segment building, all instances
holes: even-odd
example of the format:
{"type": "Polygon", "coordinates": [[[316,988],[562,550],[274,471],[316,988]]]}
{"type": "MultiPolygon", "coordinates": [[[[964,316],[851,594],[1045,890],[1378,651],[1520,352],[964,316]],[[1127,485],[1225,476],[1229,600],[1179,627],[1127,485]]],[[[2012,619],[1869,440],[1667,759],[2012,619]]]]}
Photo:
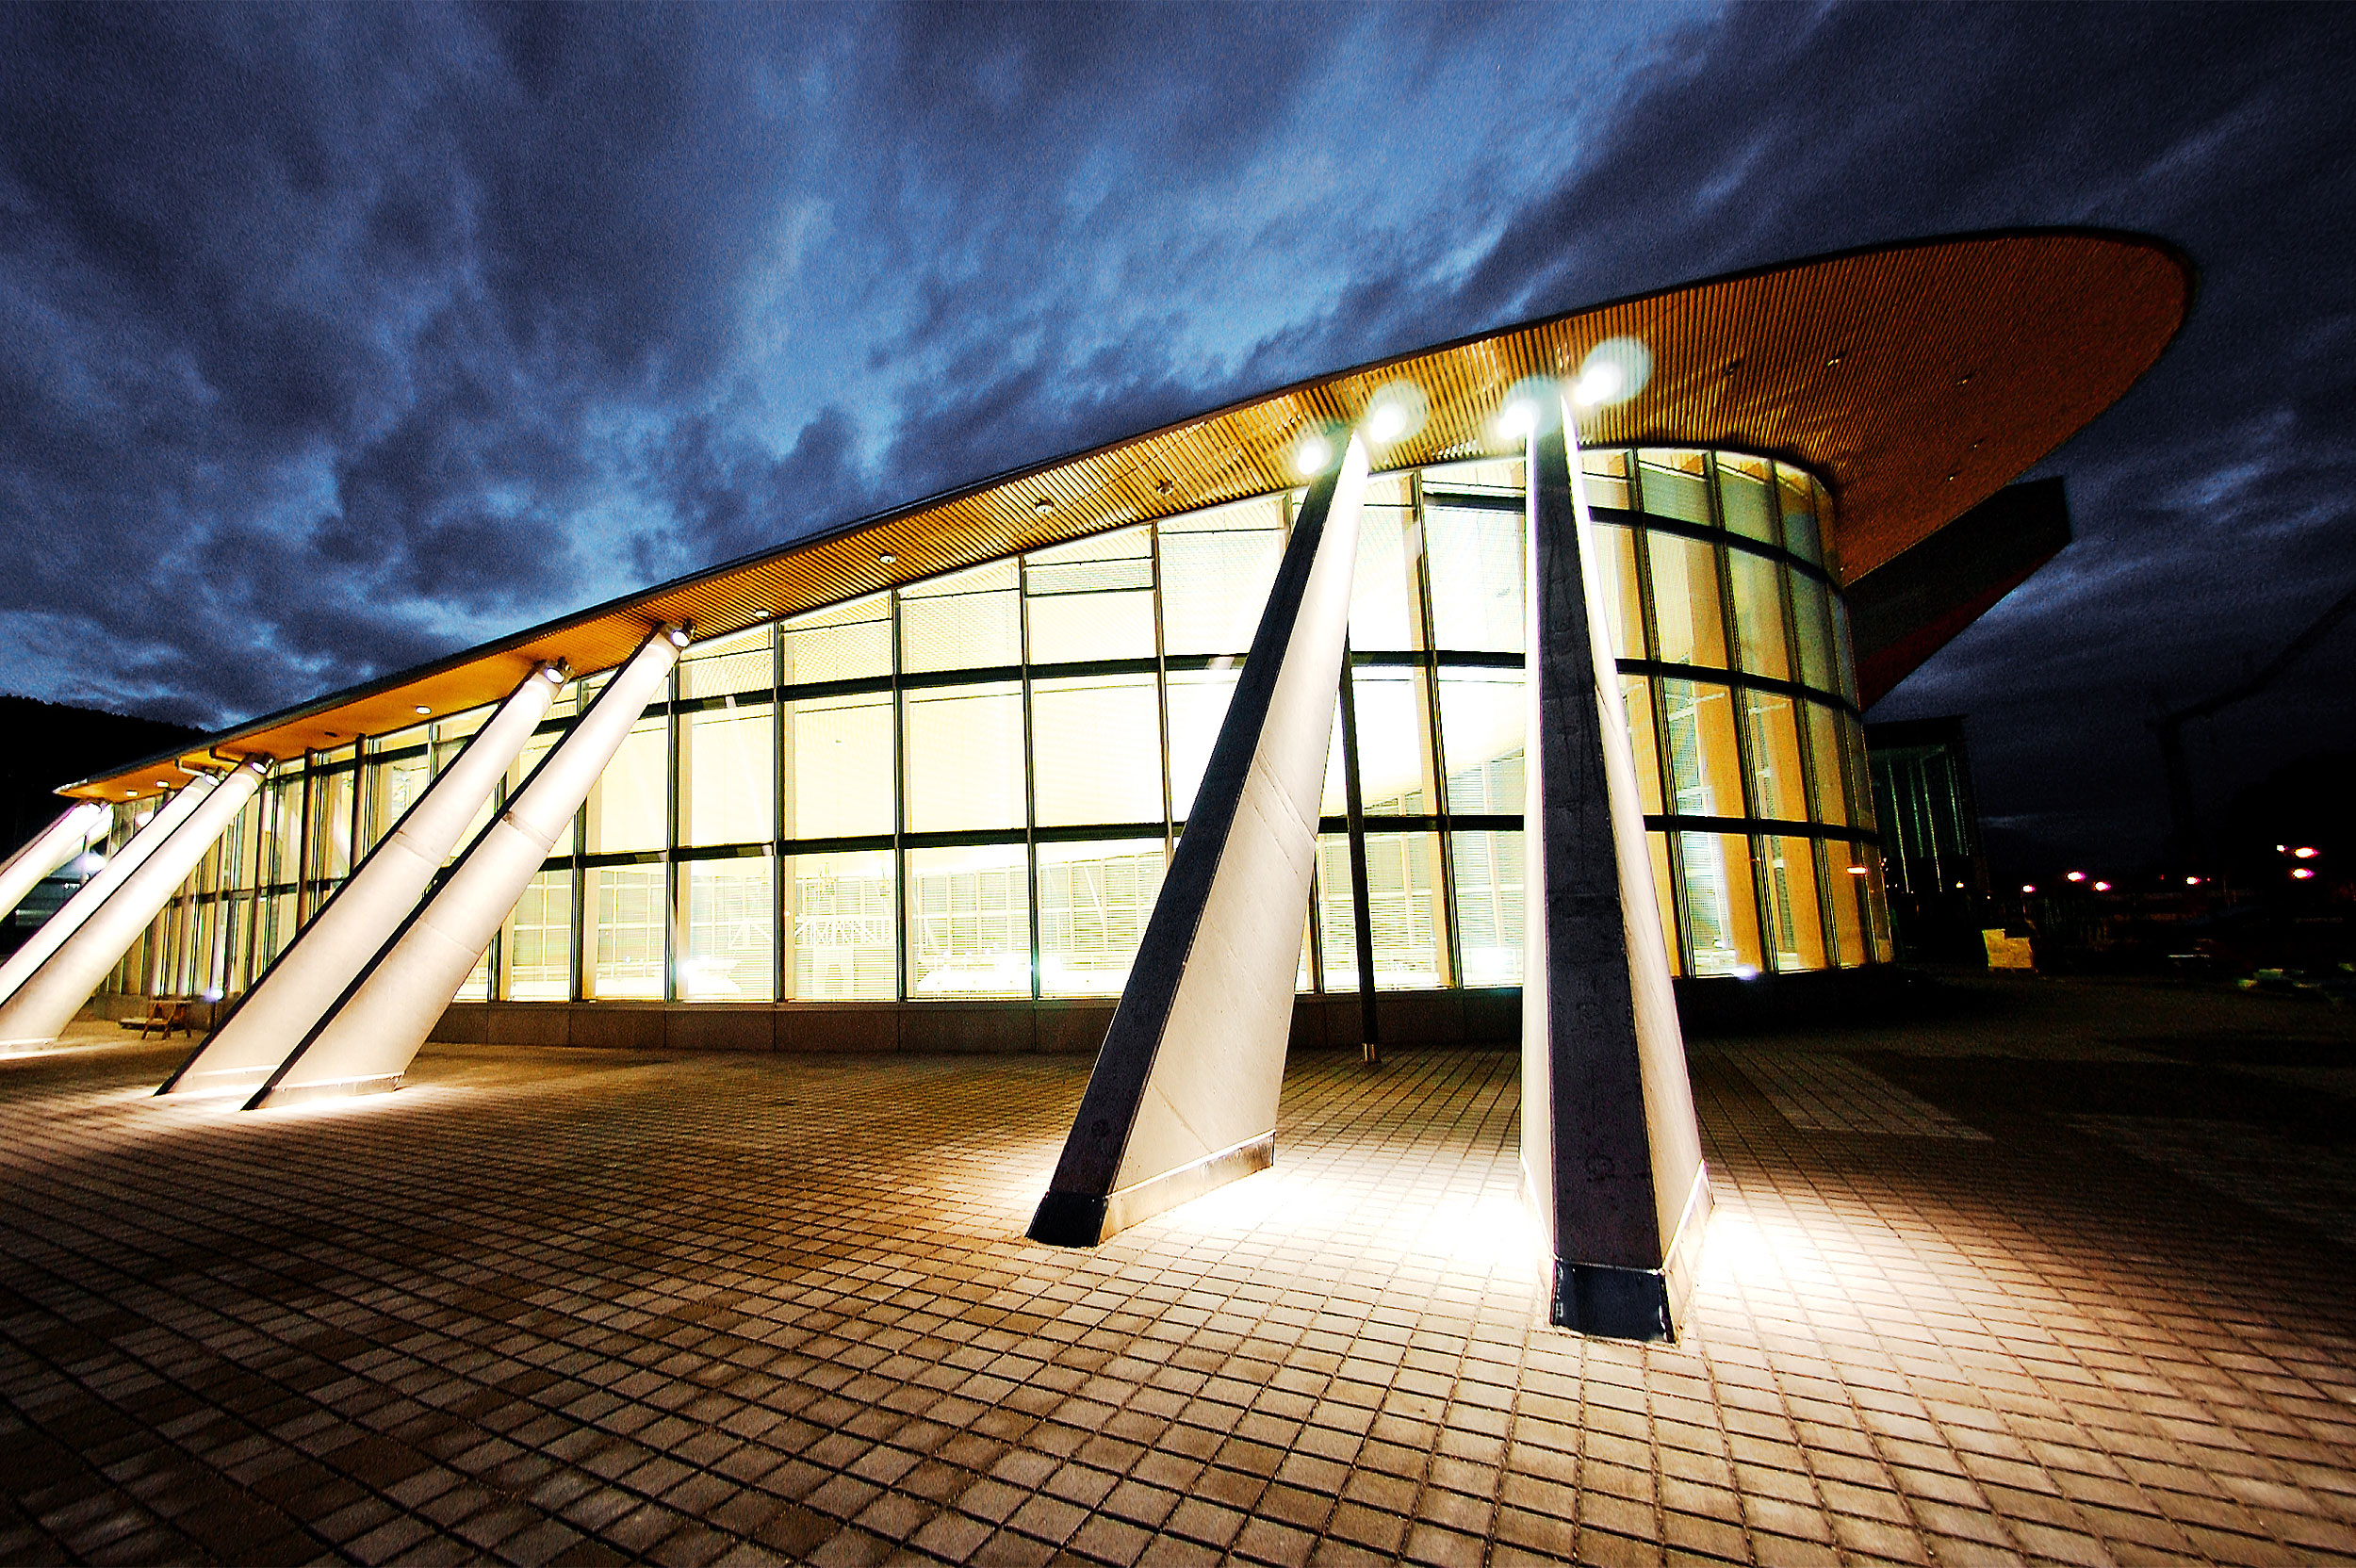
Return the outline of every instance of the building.
{"type": "MultiPolygon", "coordinates": [[[[1334,375],[897,510],[206,737],[201,744],[61,790],[112,807],[112,845],[204,770],[255,757],[275,766],[111,972],[101,1004],[156,994],[235,997],[286,946],[513,688],[544,662],[574,673],[506,775],[514,789],[654,625],[683,624],[693,636],[441,1019],[441,1037],[542,1042],[962,1049],[1093,1048],[1130,968],[1302,495],[1301,447],[1357,422],[1383,387],[1415,388],[1420,425],[1373,451],[1349,617],[1349,679],[1333,727],[1311,913],[1301,945],[1296,1039],[1354,1041],[1369,975],[1394,1038],[1511,1036],[1522,961],[1524,462],[1496,419],[1517,383],[1567,373],[1599,339],[1640,339],[1657,367],[1644,391],[1579,424],[1579,451],[1670,961],[1686,982],[1846,971],[1891,956],[1884,848],[1864,752],[1852,612],[1937,552],[1943,533],[2119,397],[2163,351],[2189,307],[2190,270],[2168,247],[2138,237],[2045,230],[1917,242],[1769,269],[1576,312],[1334,375]]],[[[1936,638],[1898,626],[1916,662],[2012,580],[1962,556],[1936,638]]]]}

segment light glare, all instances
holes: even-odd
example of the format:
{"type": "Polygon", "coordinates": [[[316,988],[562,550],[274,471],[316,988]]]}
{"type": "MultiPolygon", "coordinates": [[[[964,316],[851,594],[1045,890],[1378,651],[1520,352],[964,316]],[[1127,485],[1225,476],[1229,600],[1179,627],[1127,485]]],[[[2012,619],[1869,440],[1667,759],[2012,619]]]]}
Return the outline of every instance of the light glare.
{"type": "Polygon", "coordinates": [[[1625,401],[1640,394],[1649,381],[1653,367],[1651,351],[1640,339],[1617,335],[1598,343],[1584,357],[1571,389],[1571,400],[1580,407],[1595,408],[1625,401]]]}
{"type": "Polygon", "coordinates": [[[1374,394],[1367,405],[1363,428],[1369,442],[1378,445],[1392,444],[1419,433],[1429,418],[1429,400],[1420,388],[1411,383],[1401,382],[1387,384],[1374,394]]]}
{"type": "Polygon", "coordinates": [[[1296,446],[1293,456],[1296,472],[1303,478],[1315,477],[1323,473],[1333,461],[1334,454],[1333,443],[1322,433],[1313,432],[1302,436],[1296,446]]]}

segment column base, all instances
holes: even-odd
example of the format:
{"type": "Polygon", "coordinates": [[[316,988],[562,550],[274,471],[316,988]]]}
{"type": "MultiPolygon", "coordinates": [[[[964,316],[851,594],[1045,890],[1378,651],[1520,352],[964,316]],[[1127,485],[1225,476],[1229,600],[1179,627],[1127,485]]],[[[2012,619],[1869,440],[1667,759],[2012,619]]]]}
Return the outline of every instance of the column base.
{"type": "Polygon", "coordinates": [[[1552,1260],[1549,1323],[1588,1336],[1673,1344],[1687,1313],[1712,1200],[1705,1168],[1697,1171],[1665,1263],[1659,1270],[1571,1261],[1557,1257],[1552,1260]]]}
{"type": "Polygon", "coordinates": [[[402,1075],[396,1073],[317,1084],[283,1085],[257,1094],[243,1106],[244,1110],[277,1108],[322,1101],[352,1098],[395,1091],[401,1086],[402,1075]]]}
{"type": "Polygon", "coordinates": [[[1048,1245],[1090,1248],[1128,1228],[1243,1177],[1269,1168],[1273,1162],[1273,1135],[1271,1132],[1204,1157],[1190,1164],[1103,1196],[1050,1190],[1042,1199],[1028,1233],[1029,1239],[1048,1245]]]}

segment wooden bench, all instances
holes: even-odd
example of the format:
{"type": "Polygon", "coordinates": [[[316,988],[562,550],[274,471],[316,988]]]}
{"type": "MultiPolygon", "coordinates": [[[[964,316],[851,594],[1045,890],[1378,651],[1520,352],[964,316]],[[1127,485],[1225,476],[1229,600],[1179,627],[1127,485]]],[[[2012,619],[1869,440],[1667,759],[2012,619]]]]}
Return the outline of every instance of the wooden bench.
{"type": "Polygon", "coordinates": [[[151,1029],[159,1031],[158,1037],[169,1039],[174,1028],[192,1037],[193,1032],[189,1012],[193,997],[156,997],[151,999],[147,1015],[142,1019],[123,1019],[120,1021],[124,1028],[138,1026],[141,1039],[147,1038],[151,1029]]]}

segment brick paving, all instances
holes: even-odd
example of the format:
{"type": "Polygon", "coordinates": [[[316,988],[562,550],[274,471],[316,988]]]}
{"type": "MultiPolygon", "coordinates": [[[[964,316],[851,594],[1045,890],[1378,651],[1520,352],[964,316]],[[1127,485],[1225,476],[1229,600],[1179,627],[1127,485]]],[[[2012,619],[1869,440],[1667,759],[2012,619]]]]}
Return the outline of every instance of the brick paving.
{"type": "Polygon", "coordinates": [[[1293,1063],[1275,1168],[1085,1253],[1033,1247],[1022,1235],[1087,1072],[1077,1058],[819,1058],[431,1048],[400,1095],[258,1116],[144,1095],[181,1052],[92,1032],[89,1048],[0,1062],[0,1561],[826,1562],[2306,1562],[2356,1559],[2356,1266],[2347,1207],[2356,1019],[2283,1000],[2081,982],[1956,986],[1949,1011],[1906,1025],[1696,1043],[1693,1070],[1718,1200],[1689,1333],[1674,1348],[1579,1341],[1542,1327],[1516,1194],[1513,1055],[1399,1047],[1377,1071],[1340,1053],[1293,1063]]]}

